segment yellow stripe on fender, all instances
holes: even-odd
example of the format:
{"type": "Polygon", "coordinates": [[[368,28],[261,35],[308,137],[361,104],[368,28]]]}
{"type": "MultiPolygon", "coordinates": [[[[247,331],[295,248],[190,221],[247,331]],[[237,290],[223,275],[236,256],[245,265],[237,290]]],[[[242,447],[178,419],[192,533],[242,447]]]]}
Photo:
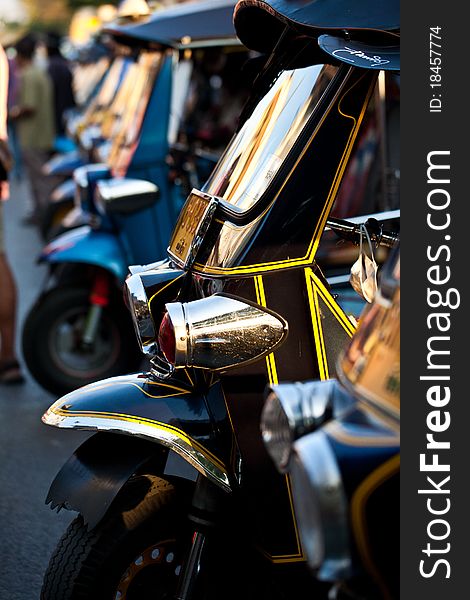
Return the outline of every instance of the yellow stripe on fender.
{"type": "Polygon", "coordinates": [[[227,468],[224,463],[206,448],[183,431],[169,424],[152,420],[147,418],[124,414],[107,412],[79,411],[64,410],[55,403],[43,416],[42,421],[46,424],[61,428],[80,429],[84,430],[116,432],[131,435],[158,442],[174,451],[185,459],[201,473],[228,492],[231,490],[227,468]]]}

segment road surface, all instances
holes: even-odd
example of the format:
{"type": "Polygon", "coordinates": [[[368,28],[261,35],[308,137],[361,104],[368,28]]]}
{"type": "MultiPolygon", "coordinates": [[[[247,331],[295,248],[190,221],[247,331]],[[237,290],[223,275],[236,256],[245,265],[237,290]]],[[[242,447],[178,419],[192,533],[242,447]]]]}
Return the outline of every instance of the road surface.
{"type": "MultiPolygon", "coordinates": [[[[41,388],[26,371],[27,381],[24,385],[11,387],[0,385],[0,600],[39,600],[43,574],[47,566],[49,557],[62,533],[75,515],[65,510],[57,514],[44,504],[49,485],[59,468],[74,450],[89,434],[81,432],[61,431],[42,424],[41,416],[55,398],[41,388]]],[[[38,232],[34,227],[24,225],[21,220],[26,208],[26,199],[29,192],[29,183],[24,181],[12,182],[11,198],[4,207],[5,231],[9,257],[17,283],[19,293],[18,338],[20,338],[24,317],[40,290],[46,271],[35,263],[35,259],[42,245],[38,232]]]]}

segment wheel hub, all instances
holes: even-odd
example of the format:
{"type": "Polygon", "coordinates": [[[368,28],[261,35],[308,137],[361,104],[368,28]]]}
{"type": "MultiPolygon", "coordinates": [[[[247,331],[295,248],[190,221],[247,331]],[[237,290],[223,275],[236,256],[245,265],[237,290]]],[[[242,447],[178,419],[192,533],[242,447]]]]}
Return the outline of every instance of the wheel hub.
{"type": "Polygon", "coordinates": [[[119,581],[113,600],[160,600],[170,600],[173,596],[181,569],[181,558],[177,551],[177,543],[174,539],[160,542],[148,547],[131,562],[119,581]]]}
{"type": "Polygon", "coordinates": [[[69,371],[74,375],[77,373],[98,371],[112,364],[116,357],[116,349],[115,334],[112,322],[104,316],[95,340],[94,344],[84,344],[83,335],[86,319],[86,307],[74,307],[57,321],[52,329],[51,338],[51,350],[53,355],[64,370],[69,371]]]}

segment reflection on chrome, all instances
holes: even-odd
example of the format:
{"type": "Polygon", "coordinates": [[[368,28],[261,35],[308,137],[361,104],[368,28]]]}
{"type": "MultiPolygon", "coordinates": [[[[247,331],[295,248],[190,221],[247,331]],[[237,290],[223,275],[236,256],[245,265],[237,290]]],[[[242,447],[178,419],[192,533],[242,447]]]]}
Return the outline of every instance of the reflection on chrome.
{"type": "Polygon", "coordinates": [[[294,443],[293,456],[290,470],[293,492],[293,500],[299,526],[299,531],[309,566],[320,580],[327,581],[341,580],[351,575],[351,562],[348,519],[348,504],[340,470],[334,453],[324,432],[319,430],[301,438],[294,443]]]}
{"type": "Polygon", "coordinates": [[[77,429],[90,431],[113,432],[139,437],[154,442],[158,442],[174,451],[201,473],[227,492],[232,491],[226,469],[222,464],[214,462],[202,446],[182,431],[171,430],[162,423],[156,422],[146,423],[122,418],[118,415],[111,415],[104,417],[88,413],[81,414],[73,413],[69,414],[61,409],[61,401],[58,401],[48,409],[42,418],[43,423],[59,428],[77,429]]]}
{"type": "Polygon", "coordinates": [[[141,350],[146,355],[154,356],[156,352],[156,334],[154,324],[148,304],[148,299],[140,274],[135,274],[128,278],[125,283],[125,289],[127,296],[134,327],[141,350]]]}
{"type": "Polygon", "coordinates": [[[241,211],[247,210],[257,202],[275,176],[336,72],[336,68],[329,66],[315,65],[310,67],[283,72],[275,84],[261,101],[232,142],[224,154],[204,189],[208,193],[221,198],[241,211]]]}
{"type": "Polygon", "coordinates": [[[354,401],[336,380],[332,379],[324,381],[313,381],[286,383],[271,386],[261,416],[261,432],[266,448],[278,470],[283,473],[288,471],[293,442],[299,438],[319,428],[329,419],[336,418],[350,408],[354,401]]]}
{"type": "Polygon", "coordinates": [[[229,368],[259,358],[279,345],[287,336],[287,323],[279,316],[256,305],[249,304],[229,296],[215,295],[210,297],[186,303],[168,303],[166,307],[174,329],[176,346],[175,367],[180,368],[191,366],[213,370],[229,368]]]}
{"type": "Polygon", "coordinates": [[[396,419],[400,420],[400,256],[397,248],[384,269],[380,288],[373,303],[367,307],[361,316],[360,325],[338,362],[338,375],[345,386],[355,395],[396,419]]]}

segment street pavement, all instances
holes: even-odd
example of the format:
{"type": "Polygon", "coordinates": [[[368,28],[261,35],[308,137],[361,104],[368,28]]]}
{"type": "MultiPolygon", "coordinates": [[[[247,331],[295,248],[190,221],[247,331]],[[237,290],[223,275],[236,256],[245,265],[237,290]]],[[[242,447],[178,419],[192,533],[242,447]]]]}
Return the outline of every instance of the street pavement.
{"type": "MultiPolygon", "coordinates": [[[[26,383],[15,386],[0,386],[0,600],[39,600],[43,574],[55,545],[75,514],[68,511],[54,512],[44,503],[49,486],[62,464],[70,455],[89,435],[83,432],[63,431],[43,425],[41,416],[55,398],[39,386],[28,373],[25,366],[26,383]]],[[[4,207],[4,223],[8,255],[17,283],[19,296],[18,341],[25,316],[37,296],[47,274],[45,268],[36,264],[36,258],[42,246],[42,242],[35,227],[24,225],[21,220],[25,213],[27,200],[30,190],[28,180],[22,180],[11,184],[11,197],[4,207]]],[[[22,347],[18,344],[20,360],[22,347]]]]}

